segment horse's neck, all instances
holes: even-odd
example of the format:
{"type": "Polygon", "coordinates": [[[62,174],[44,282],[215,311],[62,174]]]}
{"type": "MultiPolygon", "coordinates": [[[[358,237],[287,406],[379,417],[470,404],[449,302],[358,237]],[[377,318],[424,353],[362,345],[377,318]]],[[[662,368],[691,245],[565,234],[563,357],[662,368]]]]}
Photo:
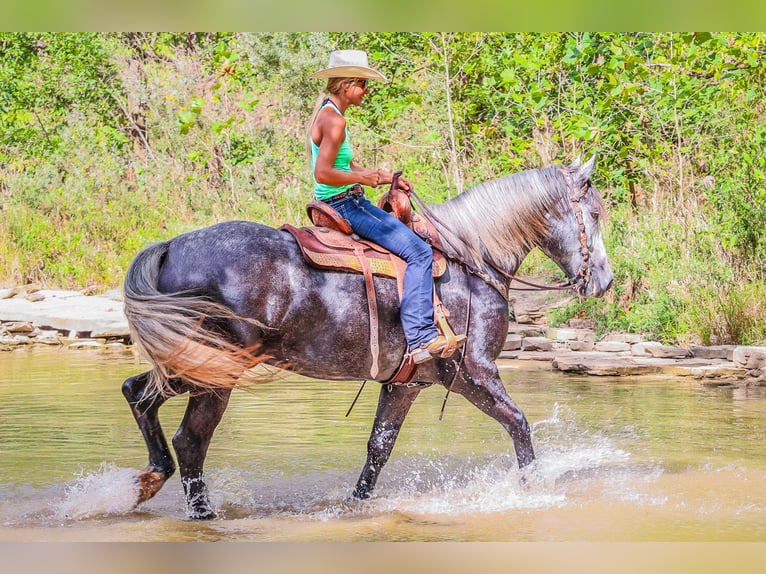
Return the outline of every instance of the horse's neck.
{"type": "MultiPolygon", "coordinates": [[[[501,270],[505,274],[514,275],[523,261],[532,250],[533,246],[526,247],[527,243],[538,243],[529,239],[523,244],[513,246],[500,258],[491,254],[481,241],[479,229],[462,226],[456,219],[453,210],[444,207],[450,202],[434,206],[432,210],[438,223],[438,227],[443,243],[459,257],[469,262],[475,267],[483,269],[501,270]]],[[[482,225],[477,221],[476,225],[482,225]]]]}

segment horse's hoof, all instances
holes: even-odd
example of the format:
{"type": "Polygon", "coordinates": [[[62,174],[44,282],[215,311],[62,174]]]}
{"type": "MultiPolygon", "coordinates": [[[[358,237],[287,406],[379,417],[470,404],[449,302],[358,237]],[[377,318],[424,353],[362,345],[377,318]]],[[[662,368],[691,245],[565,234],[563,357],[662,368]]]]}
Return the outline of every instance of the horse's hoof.
{"type": "Polygon", "coordinates": [[[363,487],[357,487],[353,492],[350,501],[354,501],[365,500],[370,498],[370,489],[363,487]]]}
{"type": "Polygon", "coordinates": [[[209,507],[205,508],[195,509],[190,509],[188,515],[190,519],[195,520],[211,520],[217,518],[217,513],[209,507]]]}
{"type": "Polygon", "coordinates": [[[138,494],[136,506],[150,499],[161,489],[168,477],[166,473],[148,468],[139,473],[136,478],[136,482],[138,486],[138,494]]]}

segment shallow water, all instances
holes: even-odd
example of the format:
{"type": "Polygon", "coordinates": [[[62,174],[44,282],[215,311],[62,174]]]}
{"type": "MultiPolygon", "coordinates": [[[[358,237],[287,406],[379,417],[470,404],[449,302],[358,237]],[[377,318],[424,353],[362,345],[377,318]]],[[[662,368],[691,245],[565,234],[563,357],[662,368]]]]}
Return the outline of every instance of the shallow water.
{"type": "MultiPolygon", "coordinates": [[[[206,466],[212,501],[222,517],[203,523],[186,519],[181,485],[176,474],[155,498],[132,510],[134,471],[147,464],[146,448],[119,389],[124,379],[145,369],[131,354],[42,349],[0,353],[0,541],[399,541],[763,541],[766,537],[766,388],[707,388],[683,379],[577,377],[549,371],[503,370],[504,383],[533,426],[538,460],[522,474],[517,470],[511,441],[500,426],[455,394],[448,399],[443,421],[438,420],[445,392],[440,388],[424,390],[413,408],[372,499],[360,503],[347,500],[362,466],[379,386],[369,383],[348,419],[344,416],[358,389],[358,382],[326,383],[295,377],[260,387],[254,393],[236,392],[212,443],[206,466]]],[[[168,438],[173,435],[185,408],[185,397],[177,397],[164,406],[160,415],[168,438]]]]}

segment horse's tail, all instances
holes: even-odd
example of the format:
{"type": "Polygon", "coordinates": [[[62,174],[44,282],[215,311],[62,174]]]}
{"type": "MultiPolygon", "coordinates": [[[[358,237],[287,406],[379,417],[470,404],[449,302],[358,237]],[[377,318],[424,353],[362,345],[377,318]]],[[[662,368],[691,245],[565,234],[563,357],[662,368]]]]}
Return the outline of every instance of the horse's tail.
{"type": "Polygon", "coordinates": [[[186,292],[163,294],[158,289],[158,276],[169,245],[165,242],[149,246],[137,255],[127,272],[124,284],[124,303],[132,340],[153,366],[148,387],[149,393],[167,396],[177,393],[169,383],[170,379],[178,379],[201,389],[230,389],[249,381],[246,372],[268,358],[257,354],[254,348],[244,348],[234,343],[213,327],[233,321],[250,321],[237,315],[230,309],[205,297],[186,292]]]}

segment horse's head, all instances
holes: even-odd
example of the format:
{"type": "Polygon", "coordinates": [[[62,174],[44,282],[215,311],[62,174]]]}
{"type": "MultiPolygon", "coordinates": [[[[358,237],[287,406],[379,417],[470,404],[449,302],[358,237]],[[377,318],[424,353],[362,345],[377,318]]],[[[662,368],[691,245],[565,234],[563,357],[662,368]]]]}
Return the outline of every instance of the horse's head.
{"type": "Polygon", "coordinates": [[[583,164],[576,162],[570,166],[562,169],[562,183],[566,189],[561,208],[550,214],[549,234],[539,246],[542,251],[555,262],[566,274],[569,280],[582,295],[601,297],[609,288],[614,278],[604,245],[601,230],[601,220],[604,215],[604,208],[599,192],[590,179],[595,163],[596,155],[583,164]]]}

